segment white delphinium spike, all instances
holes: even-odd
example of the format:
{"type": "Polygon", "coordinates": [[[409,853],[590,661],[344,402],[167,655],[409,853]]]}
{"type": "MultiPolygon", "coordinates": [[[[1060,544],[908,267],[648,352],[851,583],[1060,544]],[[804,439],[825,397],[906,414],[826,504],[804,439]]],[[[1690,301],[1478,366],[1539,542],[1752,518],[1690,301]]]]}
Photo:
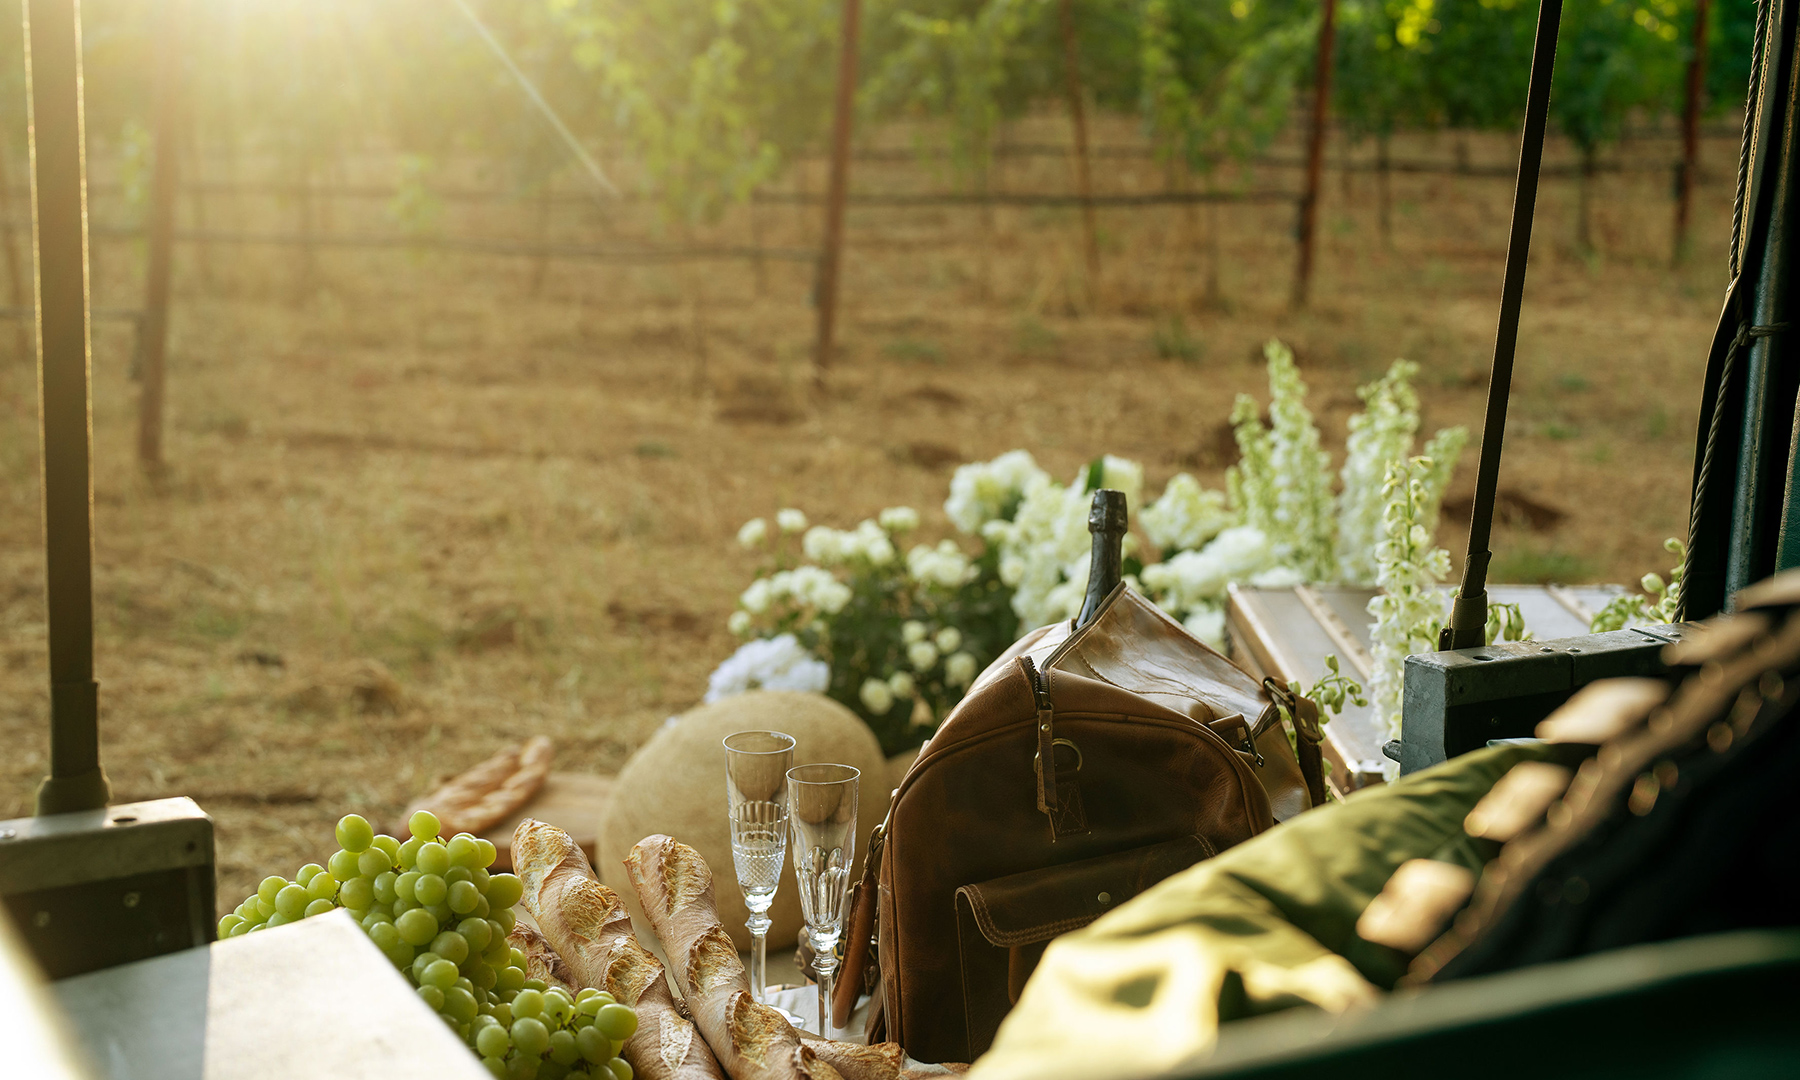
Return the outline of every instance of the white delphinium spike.
{"type": "Polygon", "coordinates": [[[1170,479],[1161,496],[1143,509],[1138,518],[1152,544],[1167,558],[1177,552],[1198,550],[1225,529],[1237,523],[1229,509],[1224,493],[1204,488],[1190,473],[1180,473],[1170,479]]]}
{"type": "Polygon", "coordinates": [[[1419,401],[1410,381],[1419,367],[1407,360],[1395,360],[1384,377],[1357,389],[1364,406],[1363,411],[1350,419],[1338,506],[1336,553],[1338,579],[1349,585],[1373,585],[1376,577],[1375,548],[1381,538],[1385,480],[1389,462],[1405,459],[1412,452],[1419,423],[1419,401]]]}
{"type": "Polygon", "coordinates": [[[1306,581],[1326,581],[1335,576],[1333,563],[1335,524],[1329,454],[1322,449],[1320,434],[1305,403],[1306,387],[1299,374],[1290,349],[1276,339],[1266,344],[1270,391],[1270,426],[1263,428],[1253,399],[1240,394],[1231,416],[1242,459],[1228,474],[1228,491],[1243,523],[1262,529],[1274,546],[1278,561],[1297,569],[1306,581]]]}

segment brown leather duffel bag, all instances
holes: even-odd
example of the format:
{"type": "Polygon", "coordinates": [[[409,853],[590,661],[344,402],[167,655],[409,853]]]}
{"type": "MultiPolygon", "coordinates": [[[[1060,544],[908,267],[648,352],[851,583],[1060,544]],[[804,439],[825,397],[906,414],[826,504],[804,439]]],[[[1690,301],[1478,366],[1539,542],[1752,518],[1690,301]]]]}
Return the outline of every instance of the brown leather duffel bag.
{"type": "Polygon", "coordinates": [[[845,984],[861,987],[877,893],[884,1035],[921,1061],[971,1061],[986,1049],[1049,940],[1089,922],[1158,881],[1324,800],[1316,706],[1273,684],[1261,685],[1134,591],[1121,584],[1087,625],[1058,624],[1029,633],[983,673],[911,765],[874,840],[846,939],[845,984]],[[1298,731],[1291,743],[1277,694],[1298,731]]]}

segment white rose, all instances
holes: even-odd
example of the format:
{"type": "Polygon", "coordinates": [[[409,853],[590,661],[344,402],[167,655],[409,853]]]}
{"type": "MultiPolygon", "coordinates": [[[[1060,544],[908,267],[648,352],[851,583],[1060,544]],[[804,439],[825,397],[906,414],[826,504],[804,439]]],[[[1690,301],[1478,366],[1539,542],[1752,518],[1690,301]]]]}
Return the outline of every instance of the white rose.
{"type": "Polygon", "coordinates": [[[745,548],[753,548],[761,545],[767,535],[767,522],[761,518],[754,518],[744,523],[739,530],[736,537],[738,543],[745,548]]]}
{"type": "Polygon", "coordinates": [[[927,635],[927,629],[923,623],[916,620],[907,620],[902,627],[902,640],[909,645],[923,641],[927,635]]]}
{"type": "Polygon", "coordinates": [[[954,627],[944,627],[935,637],[935,643],[940,652],[947,654],[956,652],[960,648],[962,641],[962,636],[959,630],[954,627]]]}
{"type": "Polygon", "coordinates": [[[890,676],[886,683],[896,698],[910,698],[915,694],[916,684],[913,676],[909,673],[902,671],[890,676]]]}
{"type": "Polygon", "coordinates": [[[878,518],[880,525],[889,532],[895,534],[904,533],[917,528],[920,523],[920,517],[917,511],[909,506],[888,507],[881,511],[878,518]]]}
{"type": "Polygon", "coordinates": [[[728,620],[728,628],[733,635],[742,636],[750,630],[752,622],[752,618],[749,612],[741,609],[732,613],[728,620]]]}
{"type": "Polygon", "coordinates": [[[784,508],[779,510],[776,516],[777,525],[783,533],[797,533],[807,528],[807,516],[797,508],[784,508]]]}
{"type": "Polygon", "coordinates": [[[910,644],[907,649],[908,660],[917,671],[924,672],[929,670],[936,664],[939,655],[937,647],[930,642],[921,640],[910,644]]]}
{"type": "Polygon", "coordinates": [[[977,675],[975,658],[969,652],[957,652],[947,658],[945,665],[946,679],[951,686],[967,687],[977,675]]]}
{"type": "Polygon", "coordinates": [[[859,691],[859,698],[864,706],[873,714],[881,717],[891,710],[894,703],[894,696],[887,682],[874,678],[869,678],[862,685],[859,691]]]}

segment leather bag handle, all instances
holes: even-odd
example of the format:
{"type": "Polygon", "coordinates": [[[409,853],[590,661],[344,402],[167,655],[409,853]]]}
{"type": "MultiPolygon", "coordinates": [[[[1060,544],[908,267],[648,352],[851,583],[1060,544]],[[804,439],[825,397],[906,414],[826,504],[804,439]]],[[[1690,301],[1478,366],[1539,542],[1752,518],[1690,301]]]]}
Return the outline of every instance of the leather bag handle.
{"type": "Polygon", "coordinates": [[[864,874],[855,887],[846,935],[844,960],[834,991],[831,1009],[833,1026],[842,1029],[847,1023],[865,986],[867,967],[871,953],[871,941],[874,933],[882,854],[887,823],[885,819],[872,833],[864,874]]]}
{"type": "Polygon", "coordinates": [[[1318,705],[1310,699],[1297,694],[1273,678],[1267,676],[1263,682],[1264,689],[1270,694],[1283,716],[1294,727],[1296,757],[1313,806],[1322,806],[1326,801],[1322,753],[1320,747],[1323,736],[1318,705]]]}

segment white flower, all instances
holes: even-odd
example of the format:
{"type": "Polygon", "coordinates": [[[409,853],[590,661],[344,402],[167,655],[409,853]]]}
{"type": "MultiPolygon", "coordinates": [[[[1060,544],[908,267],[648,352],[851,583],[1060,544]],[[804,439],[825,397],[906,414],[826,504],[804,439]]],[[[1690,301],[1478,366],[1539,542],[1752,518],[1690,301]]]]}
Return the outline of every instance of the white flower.
{"type": "Polygon", "coordinates": [[[783,533],[798,533],[807,528],[807,519],[805,514],[797,508],[783,508],[778,511],[776,517],[777,525],[783,533]]]}
{"type": "Polygon", "coordinates": [[[1326,581],[1335,576],[1335,520],[1329,455],[1321,447],[1320,434],[1304,402],[1306,389],[1294,364],[1292,351],[1275,339],[1266,344],[1270,392],[1270,427],[1263,426],[1255,400],[1239,394],[1231,415],[1241,459],[1226,475],[1230,501],[1245,523],[1261,529],[1275,549],[1275,562],[1296,566],[1308,581],[1326,581]]]}
{"type": "Polygon", "coordinates": [[[825,526],[816,526],[807,531],[802,541],[802,549],[808,560],[825,565],[833,565],[841,561],[841,551],[840,537],[844,534],[825,526]]]}
{"type": "Polygon", "coordinates": [[[767,535],[768,528],[766,520],[760,518],[754,518],[741,525],[736,537],[738,543],[745,548],[753,548],[762,544],[767,535]]]}
{"type": "Polygon", "coordinates": [[[956,627],[944,627],[935,636],[935,643],[940,652],[948,654],[956,651],[961,647],[962,635],[956,627]]]}
{"type": "Polygon", "coordinates": [[[978,574],[978,570],[954,542],[946,539],[935,546],[917,545],[907,553],[908,575],[920,584],[945,588],[957,588],[971,580],[978,574]]]}
{"type": "Polygon", "coordinates": [[[811,656],[790,633],[775,638],[750,641],[740,647],[712,673],[704,700],[709,703],[751,689],[793,690],[807,692],[822,692],[829,686],[830,674],[828,663],[811,656]]]}
{"type": "Polygon", "coordinates": [[[733,612],[728,619],[728,628],[733,635],[742,636],[750,630],[752,623],[752,615],[747,611],[741,609],[733,612]]]}
{"type": "Polygon", "coordinates": [[[954,653],[945,660],[945,679],[951,686],[966,687],[973,681],[977,673],[975,659],[973,655],[965,651],[954,653]]]}
{"type": "Polygon", "coordinates": [[[909,673],[902,671],[889,676],[887,683],[895,698],[911,698],[914,694],[917,687],[913,676],[909,673]]]}
{"type": "Polygon", "coordinates": [[[1049,478],[1026,451],[1014,450],[1001,455],[989,462],[968,464],[960,467],[953,476],[950,495],[944,506],[947,515],[960,531],[971,534],[978,533],[987,522],[1005,516],[1010,505],[1015,504],[1032,484],[1049,478]]]}
{"type": "Polygon", "coordinates": [[[1204,606],[1193,611],[1184,621],[1183,626],[1199,640],[1215,649],[1223,650],[1226,643],[1226,616],[1223,608],[1215,606],[1204,606]]]}
{"type": "Polygon", "coordinates": [[[751,583],[740,596],[740,603],[749,613],[760,614],[767,610],[770,602],[772,589],[769,580],[759,578],[751,583]]]}
{"type": "Polygon", "coordinates": [[[921,641],[910,644],[907,648],[907,656],[914,669],[920,672],[928,671],[936,664],[939,655],[936,646],[928,641],[921,641]]]}
{"type": "Polygon", "coordinates": [[[920,517],[917,511],[910,507],[899,506],[882,509],[878,519],[881,526],[890,533],[898,534],[908,532],[919,527],[920,517]]]}
{"type": "Polygon", "coordinates": [[[1101,487],[1119,491],[1125,494],[1128,508],[1139,507],[1143,483],[1143,468],[1138,462],[1108,454],[1102,458],[1101,487]]]}
{"type": "Polygon", "coordinates": [[[867,678],[859,690],[859,698],[864,706],[873,714],[883,717],[894,705],[894,697],[888,682],[875,678],[867,678]]]}
{"type": "Polygon", "coordinates": [[[909,645],[924,640],[927,635],[927,628],[923,623],[916,620],[909,620],[902,624],[902,641],[909,645]]]}
{"type": "Polygon", "coordinates": [[[1153,545],[1165,552],[1197,550],[1235,522],[1223,493],[1203,488],[1191,474],[1181,473],[1171,478],[1160,497],[1140,512],[1139,520],[1153,545]]]}

